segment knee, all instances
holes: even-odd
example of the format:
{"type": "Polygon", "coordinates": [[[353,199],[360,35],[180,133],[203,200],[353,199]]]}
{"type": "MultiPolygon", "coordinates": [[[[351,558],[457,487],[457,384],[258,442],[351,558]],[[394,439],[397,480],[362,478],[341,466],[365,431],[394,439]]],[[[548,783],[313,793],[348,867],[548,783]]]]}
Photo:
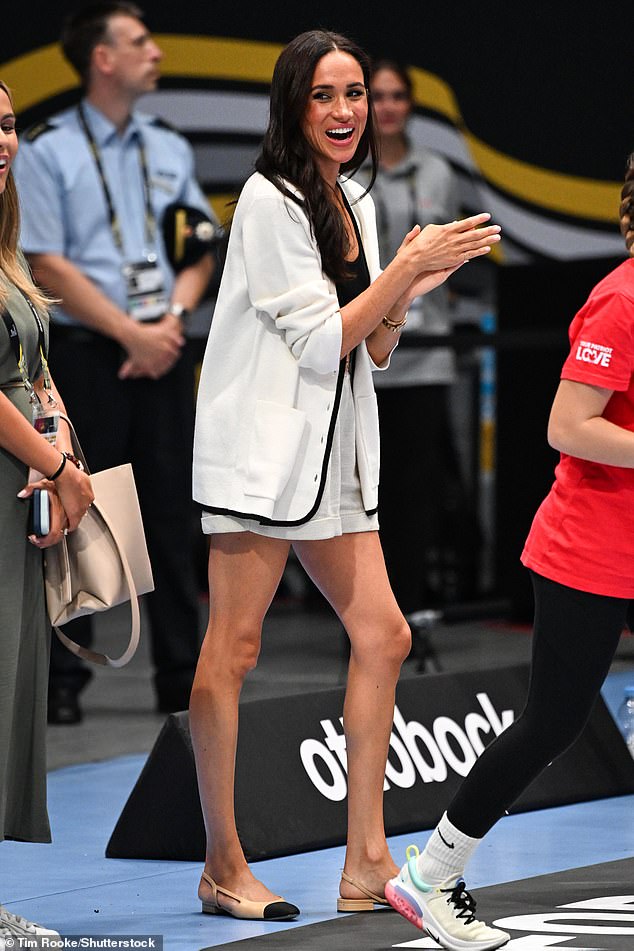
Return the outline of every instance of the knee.
{"type": "Polygon", "coordinates": [[[236,678],[242,680],[246,677],[246,675],[256,667],[260,651],[260,640],[258,631],[258,637],[252,636],[239,637],[235,640],[232,655],[228,660],[228,665],[236,678]]]}
{"type": "Polygon", "coordinates": [[[392,649],[395,661],[400,667],[410,654],[412,646],[412,636],[410,627],[403,617],[398,625],[396,625],[392,639],[393,640],[392,649]]]}
{"type": "Polygon", "coordinates": [[[552,722],[549,725],[548,736],[545,745],[547,764],[549,764],[567,752],[570,747],[579,739],[588,720],[588,716],[581,718],[572,718],[571,722],[563,723],[559,728],[553,729],[552,722]]]}
{"type": "Polygon", "coordinates": [[[241,684],[248,673],[255,668],[260,653],[261,631],[259,626],[242,625],[238,627],[232,626],[231,630],[223,630],[210,625],[202,646],[199,667],[206,674],[208,679],[216,683],[229,680],[241,684]]]}
{"type": "Polygon", "coordinates": [[[564,754],[577,740],[585,727],[588,717],[584,711],[580,716],[574,711],[569,711],[565,717],[561,712],[536,710],[529,703],[513,725],[528,759],[533,758],[542,769],[564,754]]]}
{"type": "Polygon", "coordinates": [[[367,663],[383,669],[398,671],[410,652],[412,644],[411,631],[405,619],[401,616],[390,623],[382,625],[374,635],[363,639],[361,645],[362,655],[367,663]]]}

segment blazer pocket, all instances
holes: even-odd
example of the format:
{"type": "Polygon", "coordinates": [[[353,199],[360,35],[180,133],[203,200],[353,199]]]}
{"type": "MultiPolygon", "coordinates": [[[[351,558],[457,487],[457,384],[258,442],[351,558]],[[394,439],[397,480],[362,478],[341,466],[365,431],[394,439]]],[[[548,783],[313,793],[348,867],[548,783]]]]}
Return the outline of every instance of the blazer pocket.
{"type": "Polygon", "coordinates": [[[361,457],[360,462],[365,470],[363,474],[372,488],[376,488],[379,483],[380,449],[378,418],[378,409],[376,395],[361,396],[356,401],[356,421],[358,429],[358,443],[361,450],[361,457]]]}
{"type": "Polygon", "coordinates": [[[302,411],[276,403],[257,400],[248,455],[245,491],[247,495],[275,500],[279,498],[287,484],[295,463],[306,422],[306,414],[302,411]]]}

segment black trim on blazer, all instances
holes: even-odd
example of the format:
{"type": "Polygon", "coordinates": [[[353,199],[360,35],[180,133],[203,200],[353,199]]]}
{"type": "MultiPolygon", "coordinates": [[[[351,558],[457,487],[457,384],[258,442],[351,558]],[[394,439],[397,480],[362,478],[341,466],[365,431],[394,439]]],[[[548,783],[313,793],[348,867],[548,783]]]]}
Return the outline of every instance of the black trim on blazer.
{"type": "MultiPolygon", "coordinates": [[[[295,520],[275,520],[253,513],[244,513],[239,511],[207,505],[202,502],[198,503],[204,506],[204,511],[213,514],[222,515],[255,521],[259,524],[267,526],[291,527],[303,525],[311,519],[318,509],[322,499],[326,481],[327,471],[331,453],[335,427],[339,409],[345,371],[345,359],[341,359],[332,414],[327,439],[320,482],[316,499],[313,505],[306,516],[295,520]]],[[[378,505],[370,510],[364,510],[366,515],[370,517],[378,512],[378,505]]],[[[351,375],[351,385],[354,380],[351,375]]]]}
{"type": "MultiPolygon", "coordinates": [[[[203,505],[205,511],[210,513],[255,521],[264,526],[290,527],[303,525],[311,519],[317,511],[323,496],[334,436],[334,432],[340,404],[345,372],[345,357],[340,362],[332,416],[330,422],[320,481],[316,500],[306,516],[295,520],[276,520],[255,514],[250,514],[224,508],[209,506],[199,500],[195,500],[203,505]]],[[[356,234],[359,250],[370,287],[371,282],[364,250],[357,219],[345,195],[344,191],[340,188],[345,205],[350,215],[356,234]]],[[[354,372],[356,365],[356,348],[351,352],[350,369],[351,390],[354,386],[354,372]]],[[[378,505],[371,510],[364,510],[367,517],[376,514],[378,510],[378,505]]]]}

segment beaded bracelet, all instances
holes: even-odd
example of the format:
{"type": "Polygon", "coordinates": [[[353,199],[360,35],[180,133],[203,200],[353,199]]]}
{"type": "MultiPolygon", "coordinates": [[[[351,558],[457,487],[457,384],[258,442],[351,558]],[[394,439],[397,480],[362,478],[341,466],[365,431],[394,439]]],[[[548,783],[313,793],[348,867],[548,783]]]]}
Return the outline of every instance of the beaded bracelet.
{"type": "Polygon", "coordinates": [[[407,322],[407,316],[403,317],[401,321],[397,322],[391,321],[387,316],[383,316],[382,321],[383,325],[389,329],[394,333],[398,333],[402,331],[405,326],[407,322]]]}

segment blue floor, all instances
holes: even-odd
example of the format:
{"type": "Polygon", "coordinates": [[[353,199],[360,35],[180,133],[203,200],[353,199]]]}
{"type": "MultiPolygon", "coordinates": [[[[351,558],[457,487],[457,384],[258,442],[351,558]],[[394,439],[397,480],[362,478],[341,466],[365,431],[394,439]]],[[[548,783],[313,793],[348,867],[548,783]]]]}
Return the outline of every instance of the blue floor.
{"type": "MultiPolygon", "coordinates": [[[[105,762],[61,769],[49,775],[49,807],[54,837],[53,846],[5,842],[0,845],[0,899],[13,911],[67,934],[100,935],[164,935],[164,947],[170,951],[191,951],[295,926],[291,924],[261,924],[199,914],[196,892],[201,866],[191,863],[105,859],[105,846],[144,761],[144,756],[128,756],[105,762]]],[[[507,817],[484,840],[468,869],[468,885],[477,887],[634,856],[634,795],[507,817]]],[[[334,917],[338,880],[343,861],[343,847],[260,862],[256,872],[273,889],[299,904],[303,913],[297,924],[311,924],[334,917]]],[[[607,704],[614,711],[629,675],[612,675],[603,691],[607,704]]],[[[423,845],[429,832],[392,838],[393,856],[400,862],[410,841],[423,845]]]]}

